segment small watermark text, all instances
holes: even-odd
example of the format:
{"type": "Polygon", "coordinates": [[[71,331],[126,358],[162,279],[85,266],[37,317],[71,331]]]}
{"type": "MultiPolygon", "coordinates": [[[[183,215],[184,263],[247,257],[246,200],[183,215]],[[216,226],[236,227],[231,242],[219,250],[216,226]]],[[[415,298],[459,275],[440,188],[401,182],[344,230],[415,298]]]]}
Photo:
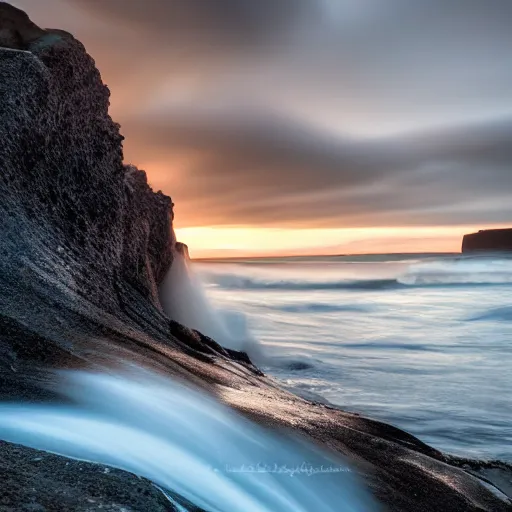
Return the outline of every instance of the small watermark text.
{"type": "Polygon", "coordinates": [[[254,465],[252,464],[244,464],[240,466],[224,465],[223,469],[213,468],[213,472],[238,473],[244,473],[248,474],[252,473],[259,474],[269,473],[289,475],[291,477],[298,475],[304,475],[309,477],[322,474],[347,473],[351,471],[348,467],[340,466],[334,466],[326,465],[316,466],[305,462],[300,465],[291,466],[284,464],[265,464],[259,463],[254,465]]]}

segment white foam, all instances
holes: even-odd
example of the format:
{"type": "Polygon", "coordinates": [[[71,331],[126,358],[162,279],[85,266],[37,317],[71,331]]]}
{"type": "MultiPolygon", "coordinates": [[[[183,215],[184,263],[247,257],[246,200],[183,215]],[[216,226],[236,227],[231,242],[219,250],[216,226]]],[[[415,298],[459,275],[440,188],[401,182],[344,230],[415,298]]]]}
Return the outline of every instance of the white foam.
{"type": "Polygon", "coordinates": [[[410,266],[406,272],[397,279],[399,283],[408,285],[451,284],[501,284],[512,283],[512,259],[472,258],[464,258],[459,258],[443,259],[415,264],[410,266]]]}
{"type": "Polygon", "coordinates": [[[211,338],[226,348],[246,352],[254,362],[258,363],[262,362],[262,355],[261,346],[249,332],[244,315],[239,313],[219,310],[213,306],[207,297],[202,283],[185,257],[180,253],[176,251],[173,263],[160,289],[160,300],[166,314],[172,319],[192,329],[197,330],[211,338]]]}
{"type": "Polygon", "coordinates": [[[330,512],[339,511],[366,512],[373,509],[363,491],[345,465],[320,453],[317,449],[296,440],[281,437],[249,422],[221,404],[179,384],[138,372],[123,377],[71,372],[63,374],[60,387],[78,406],[34,405],[17,405],[5,404],[0,406],[0,438],[9,441],[79,459],[110,465],[147,478],[159,486],[210,512],[241,510],[245,512],[330,512]],[[302,474],[300,470],[293,476],[276,468],[299,468],[303,462],[318,470],[321,466],[342,468],[342,473],[302,474]],[[267,471],[249,471],[250,466],[255,467],[266,467],[267,471]]]}

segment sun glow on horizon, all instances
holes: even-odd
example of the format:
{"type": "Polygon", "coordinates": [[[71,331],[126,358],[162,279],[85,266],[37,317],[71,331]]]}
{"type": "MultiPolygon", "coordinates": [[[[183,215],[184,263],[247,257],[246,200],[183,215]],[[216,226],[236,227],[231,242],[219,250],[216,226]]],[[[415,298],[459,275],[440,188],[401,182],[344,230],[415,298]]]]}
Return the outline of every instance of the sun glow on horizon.
{"type": "Polygon", "coordinates": [[[187,244],[193,258],[206,258],[272,256],[347,254],[438,252],[460,252],[463,235],[480,229],[510,227],[503,225],[470,226],[362,228],[272,228],[245,226],[211,226],[180,228],[176,229],[177,239],[187,244]]]}

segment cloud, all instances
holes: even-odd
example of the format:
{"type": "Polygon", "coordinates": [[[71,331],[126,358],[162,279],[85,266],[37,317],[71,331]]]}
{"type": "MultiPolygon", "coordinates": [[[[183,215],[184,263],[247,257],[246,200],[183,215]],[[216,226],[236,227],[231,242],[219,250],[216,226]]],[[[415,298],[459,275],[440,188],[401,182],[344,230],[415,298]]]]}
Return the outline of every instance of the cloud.
{"type": "Polygon", "coordinates": [[[112,114],[123,126],[127,159],[146,166],[151,181],[174,197],[180,225],[227,224],[326,226],[415,225],[512,222],[512,127],[512,68],[509,55],[512,42],[512,3],[508,0],[417,0],[137,0],[44,0],[15,0],[16,5],[26,9],[37,23],[69,30],[82,40],[97,62],[112,93],[112,114]]]}
{"type": "Polygon", "coordinates": [[[78,35],[97,59],[106,80],[113,88],[115,113],[123,122],[124,109],[143,109],[150,98],[163,104],[173,101],[189,87],[199,99],[210,94],[225,102],[235,98],[248,104],[259,102],[270,108],[277,108],[327,128],[354,133],[383,133],[447,122],[456,122],[512,111],[512,69],[508,52],[512,42],[512,3],[508,0],[417,0],[257,0],[44,0],[15,0],[16,4],[27,9],[36,20],[46,25],[59,25],[78,35]]]}
{"type": "MultiPolygon", "coordinates": [[[[294,120],[271,113],[247,111],[222,112],[205,110],[181,112],[177,111],[132,122],[131,136],[141,144],[137,154],[142,161],[150,161],[153,157],[166,164],[169,174],[176,174],[175,160],[181,169],[180,182],[173,186],[179,197],[178,205],[191,204],[198,222],[206,215],[212,223],[330,225],[342,224],[379,225],[389,223],[393,225],[474,222],[480,219],[491,222],[512,219],[509,192],[512,188],[512,118],[495,120],[397,136],[366,139],[334,136],[294,120]]],[[[165,183],[167,172],[163,170],[158,182],[165,183]]]]}
{"type": "Polygon", "coordinates": [[[277,2],[270,0],[214,0],[146,0],[142,1],[110,0],[74,0],[76,4],[98,14],[108,16],[113,23],[125,23],[130,26],[143,31],[147,35],[152,33],[154,37],[173,42],[186,42],[193,45],[200,44],[213,44],[227,47],[233,45],[239,48],[250,49],[250,45],[267,45],[269,38],[274,39],[319,10],[315,3],[308,0],[281,0],[277,2]]]}
{"type": "MultiPolygon", "coordinates": [[[[512,86],[512,68],[509,64],[509,49],[512,42],[512,3],[507,0],[417,0],[279,0],[71,0],[72,4],[111,26],[124,28],[125,39],[135,40],[142,46],[139,55],[151,56],[148,46],[158,53],[164,48],[166,56],[157,63],[162,75],[195,72],[205,90],[223,80],[228,95],[244,95],[247,101],[258,98],[327,125],[337,123],[345,129],[374,130],[395,130],[407,125],[435,123],[446,117],[460,120],[469,115],[484,115],[512,109],[509,91],[512,86]]],[[[119,56],[124,52],[112,37],[110,43],[117,46],[119,56]]],[[[172,77],[166,96],[173,94],[172,77]]]]}

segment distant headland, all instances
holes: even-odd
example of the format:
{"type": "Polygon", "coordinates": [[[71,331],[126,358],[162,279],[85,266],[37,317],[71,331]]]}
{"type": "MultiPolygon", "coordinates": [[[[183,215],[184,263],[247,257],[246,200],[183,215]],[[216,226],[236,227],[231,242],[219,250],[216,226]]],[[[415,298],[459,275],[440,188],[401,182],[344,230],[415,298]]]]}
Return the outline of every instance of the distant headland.
{"type": "Polygon", "coordinates": [[[465,235],[463,239],[462,248],[463,253],[486,251],[487,252],[504,252],[502,251],[512,252],[512,228],[504,229],[480,230],[479,232],[465,235]]]}

